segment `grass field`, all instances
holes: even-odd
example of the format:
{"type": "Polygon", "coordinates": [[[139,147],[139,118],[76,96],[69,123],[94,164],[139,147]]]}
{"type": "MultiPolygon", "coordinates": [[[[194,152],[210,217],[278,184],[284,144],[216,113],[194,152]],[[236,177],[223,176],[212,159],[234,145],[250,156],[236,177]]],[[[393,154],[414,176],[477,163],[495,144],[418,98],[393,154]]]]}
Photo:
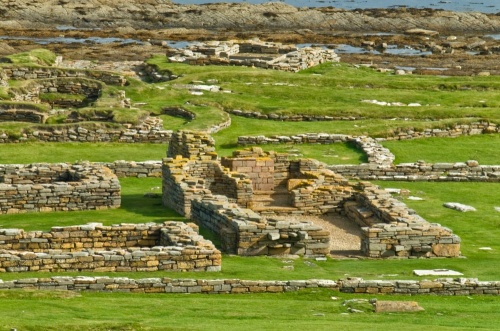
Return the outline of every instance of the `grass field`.
{"type": "MultiPolygon", "coordinates": [[[[229,155],[238,147],[236,143],[238,135],[287,135],[311,132],[339,133],[357,135],[384,136],[399,127],[419,129],[473,121],[482,118],[499,123],[500,85],[499,77],[465,77],[395,76],[341,64],[327,64],[294,74],[248,68],[207,66],[197,67],[166,63],[163,56],[150,60],[162,70],[168,70],[182,77],[177,80],[154,85],[132,80],[125,89],[132,102],[147,102],[143,109],[163,117],[166,129],[203,129],[229,118],[223,110],[238,109],[281,114],[313,114],[364,117],[355,121],[317,122],[276,122],[231,116],[232,126],[214,135],[219,155],[229,155]],[[195,97],[177,86],[216,78],[223,88],[234,93],[207,93],[195,97]],[[180,105],[195,113],[197,118],[193,121],[161,115],[162,107],[180,105]],[[419,102],[423,107],[383,107],[361,102],[364,98],[392,102],[419,102]]],[[[342,303],[345,299],[373,297],[342,294],[326,290],[313,289],[294,293],[237,295],[165,295],[151,294],[0,291],[0,330],[145,330],[287,330],[292,327],[307,330],[330,330],[336,328],[351,330],[420,330],[426,328],[437,330],[500,330],[500,297],[481,296],[461,297],[419,296],[415,297],[377,296],[380,300],[416,300],[426,311],[409,314],[374,314],[367,310],[362,314],[348,314],[342,303]]],[[[348,259],[320,261],[288,258],[224,256],[221,273],[66,273],[57,275],[79,275],[141,278],[154,277],[190,278],[229,278],[275,280],[360,277],[367,279],[421,279],[413,274],[414,269],[452,269],[481,280],[500,280],[500,213],[494,209],[500,206],[500,191],[497,183],[476,183],[378,182],[383,187],[404,188],[425,200],[414,201],[399,197],[425,219],[449,227],[462,238],[462,258],[401,260],[348,259]],[[478,212],[462,213],[442,207],[443,202],[458,202],[474,206],[478,212]]],[[[30,230],[48,230],[52,227],[99,222],[106,224],[156,222],[185,219],[161,204],[161,199],[144,197],[144,193],[160,193],[161,179],[120,179],[122,186],[122,206],[117,210],[0,215],[0,227],[30,230]]],[[[159,160],[165,156],[166,145],[102,143],[61,144],[28,142],[0,145],[0,163],[56,162],[134,160],[159,160]]],[[[439,138],[384,143],[397,157],[397,162],[463,162],[472,158],[483,164],[500,164],[498,153],[499,135],[482,135],[477,137],[439,138]]],[[[347,144],[326,145],[261,146],[319,159],[330,164],[365,162],[364,155],[347,144]]],[[[0,273],[0,280],[53,276],[39,273],[0,273]]],[[[0,129],[11,133],[32,125],[17,123],[1,123],[0,129]]]]}
{"type": "Polygon", "coordinates": [[[498,307],[500,303],[500,297],[483,296],[467,297],[446,297],[422,296],[402,299],[416,301],[426,310],[418,313],[391,313],[375,314],[370,311],[367,304],[361,304],[354,307],[364,309],[365,313],[351,314],[343,304],[344,300],[376,298],[380,300],[397,300],[402,298],[396,297],[347,295],[325,290],[309,290],[296,293],[239,295],[221,295],[171,294],[167,295],[147,294],[66,293],[62,292],[0,292],[0,313],[2,317],[0,330],[10,330],[15,327],[19,330],[64,330],[68,331],[85,330],[101,331],[116,330],[146,330],[150,331],[181,330],[288,330],[295,327],[304,330],[330,330],[340,328],[348,330],[421,330],[426,328],[447,331],[479,329],[480,330],[498,330],[498,307]]]}

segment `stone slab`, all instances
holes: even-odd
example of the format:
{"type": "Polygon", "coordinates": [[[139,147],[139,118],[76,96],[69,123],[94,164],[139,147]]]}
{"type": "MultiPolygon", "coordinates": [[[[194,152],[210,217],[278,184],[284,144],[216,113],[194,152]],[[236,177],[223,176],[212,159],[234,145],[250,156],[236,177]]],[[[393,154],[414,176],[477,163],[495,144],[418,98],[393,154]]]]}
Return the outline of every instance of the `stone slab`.
{"type": "Polygon", "coordinates": [[[418,276],[462,276],[463,274],[459,272],[453,270],[445,269],[433,269],[431,270],[413,270],[413,273],[418,276]]]}

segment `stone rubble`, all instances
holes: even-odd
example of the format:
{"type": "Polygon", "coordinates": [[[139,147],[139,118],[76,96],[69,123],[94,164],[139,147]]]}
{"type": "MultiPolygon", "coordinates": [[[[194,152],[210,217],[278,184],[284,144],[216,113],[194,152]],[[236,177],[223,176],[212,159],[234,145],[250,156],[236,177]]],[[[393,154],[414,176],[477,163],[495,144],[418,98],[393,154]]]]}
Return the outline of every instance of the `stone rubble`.
{"type": "Polygon", "coordinates": [[[265,42],[257,40],[249,40],[251,41],[235,42],[231,41],[225,42],[214,41],[192,44],[183,49],[169,49],[167,53],[168,61],[186,63],[192,65],[234,65],[245,66],[296,72],[326,62],[338,62],[339,58],[333,50],[316,47],[307,47],[299,48],[292,45],[282,45],[281,43],[265,42]]]}

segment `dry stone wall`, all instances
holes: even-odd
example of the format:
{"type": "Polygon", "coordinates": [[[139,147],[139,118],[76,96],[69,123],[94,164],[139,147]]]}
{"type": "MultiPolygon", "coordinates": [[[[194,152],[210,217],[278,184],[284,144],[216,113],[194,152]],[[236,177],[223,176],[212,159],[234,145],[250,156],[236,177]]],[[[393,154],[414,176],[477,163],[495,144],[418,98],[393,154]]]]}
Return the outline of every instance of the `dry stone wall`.
{"type": "Polygon", "coordinates": [[[456,257],[460,255],[460,238],[447,228],[435,223],[429,223],[400,201],[392,197],[390,193],[370,183],[360,183],[361,189],[354,194],[356,201],[346,202],[344,206],[346,215],[360,225],[363,232],[362,243],[362,251],[368,256],[376,258],[385,257],[456,257]]]}
{"type": "Polygon", "coordinates": [[[364,180],[417,181],[464,182],[500,182],[500,165],[480,165],[476,160],[468,160],[467,162],[447,163],[437,163],[433,164],[422,161],[411,163],[405,163],[389,166],[379,166],[375,164],[347,165],[341,165],[329,166],[329,169],[348,177],[355,177],[364,180]]]}
{"type": "Polygon", "coordinates": [[[232,171],[244,174],[252,181],[253,191],[270,191],[274,189],[274,160],[269,157],[261,157],[259,158],[222,158],[221,165],[228,168],[232,171]]]}
{"type": "Polygon", "coordinates": [[[433,280],[365,280],[358,278],[352,279],[342,280],[338,283],[340,292],[349,293],[380,294],[427,295],[444,295],[448,296],[477,295],[500,295],[500,281],[482,281],[472,278],[459,278],[455,279],[449,278],[444,278],[433,280]]]}
{"type": "Polygon", "coordinates": [[[119,208],[121,201],[120,193],[121,189],[120,184],[116,176],[108,168],[87,163],[83,164],[46,164],[41,163],[26,165],[0,165],[0,214],[10,214],[32,212],[69,211],[119,208]]]}
{"type": "Polygon", "coordinates": [[[54,290],[144,293],[188,293],[221,294],[277,293],[298,291],[303,289],[324,288],[347,293],[367,294],[420,295],[466,296],[475,295],[500,295],[500,281],[482,281],[472,278],[461,278],[455,279],[447,278],[432,280],[365,280],[357,278],[336,281],[324,279],[298,280],[265,280],[217,279],[213,280],[193,279],[178,279],[166,277],[136,279],[124,278],[79,276],[75,277],[61,276],[40,278],[29,278],[7,281],[0,280],[0,290],[11,290],[16,289],[53,291],[54,290]]]}
{"type": "Polygon", "coordinates": [[[19,109],[3,109],[2,105],[0,105],[0,122],[24,122],[37,123],[44,124],[48,117],[47,113],[43,113],[35,110],[27,109],[22,109],[24,105],[20,105],[19,109]]]}
{"type": "MultiPolygon", "coordinates": [[[[220,164],[201,152],[195,136],[191,134],[188,146],[177,146],[178,150],[192,149],[193,153],[186,154],[193,159],[184,158],[180,156],[164,159],[163,196],[164,204],[191,218],[220,237],[223,249],[229,252],[243,255],[280,254],[325,255],[329,253],[329,233],[320,228],[303,228],[291,221],[274,221],[272,217],[286,214],[301,215],[320,215],[330,213],[346,214],[350,219],[363,227],[362,250],[369,257],[452,257],[460,255],[460,238],[438,224],[430,224],[402,203],[392,198],[389,193],[367,183],[357,185],[349,183],[347,179],[326,168],[326,164],[313,160],[303,159],[290,161],[283,155],[265,152],[256,147],[234,153],[232,158],[224,158],[220,164]],[[274,181],[274,187],[270,185],[271,192],[279,185],[287,184],[284,189],[289,198],[289,207],[265,208],[261,215],[246,207],[254,207],[253,195],[255,187],[260,187],[262,177],[268,185],[274,181]],[[215,182],[224,183],[210,169],[215,165],[242,172],[229,173],[230,178],[240,177],[247,184],[243,202],[240,195],[234,196],[234,186],[211,186],[206,184],[215,182]],[[304,234],[290,229],[310,230],[313,232],[304,234]],[[268,172],[264,177],[261,172],[268,172]]],[[[355,141],[370,153],[377,154],[379,148],[373,139],[362,137],[355,141]]],[[[178,144],[183,144],[182,135],[177,135],[178,144]]],[[[381,162],[387,162],[387,158],[375,158],[381,162]]]]}
{"type": "Polygon", "coordinates": [[[151,223],[143,224],[124,224],[108,226],[104,226],[100,223],[65,227],[53,227],[50,232],[35,231],[31,232],[25,232],[19,229],[0,229],[0,272],[15,272],[34,271],[51,272],[90,271],[101,272],[156,271],[160,270],[169,271],[220,271],[221,261],[221,255],[211,242],[204,239],[197,233],[197,227],[188,225],[181,222],[166,222],[162,224],[151,223]]]}
{"type": "Polygon", "coordinates": [[[175,157],[178,155],[188,159],[197,159],[212,160],[217,158],[217,154],[215,152],[215,141],[209,134],[190,131],[180,131],[178,132],[172,133],[167,154],[168,157],[175,157]]]}
{"type": "Polygon", "coordinates": [[[171,49],[166,53],[171,62],[181,62],[193,65],[234,65],[255,67],[295,72],[326,62],[338,62],[339,58],[333,50],[326,49],[319,47],[308,47],[298,48],[293,45],[282,45],[281,43],[254,41],[245,41],[240,43],[230,42],[212,41],[208,42],[190,45],[184,49],[171,49]]]}
{"type": "Polygon", "coordinates": [[[82,70],[67,69],[48,67],[25,67],[16,65],[12,66],[3,64],[0,68],[0,75],[6,80],[32,80],[56,78],[85,78],[98,80],[110,85],[124,86],[126,83],[126,77],[109,72],[92,70],[88,71],[82,70]]]}
{"type": "Polygon", "coordinates": [[[500,126],[486,122],[479,122],[466,125],[457,125],[448,129],[427,129],[422,132],[404,131],[396,133],[394,137],[376,139],[364,136],[358,137],[337,134],[315,133],[300,134],[292,136],[242,136],[238,137],[238,144],[243,145],[266,144],[301,144],[305,143],[322,144],[342,143],[351,142],[366,154],[368,163],[357,165],[332,165],[327,167],[334,172],[350,178],[357,178],[363,180],[388,180],[417,181],[469,181],[500,182],[500,165],[480,165],[476,160],[469,160],[465,162],[447,163],[437,163],[433,164],[422,161],[410,163],[393,164],[395,157],[388,149],[383,147],[379,142],[384,140],[399,139],[411,139],[431,137],[454,137],[462,135],[471,135],[500,132],[500,126]]]}
{"type": "Polygon", "coordinates": [[[353,188],[345,178],[329,170],[323,168],[322,164],[314,160],[306,159],[302,159],[297,161],[299,168],[299,173],[296,178],[288,180],[288,189],[291,194],[291,200],[292,206],[298,209],[302,214],[319,215],[330,213],[340,213],[345,200],[351,199],[353,192],[353,188]]]}
{"type": "Polygon", "coordinates": [[[218,279],[213,280],[193,279],[175,279],[167,277],[155,278],[131,279],[123,277],[118,278],[106,277],[95,277],[81,276],[75,277],[58,276],[54,277],[21,279],[10,281],[0,281],[0,290],[22,289],[29,290],[58,290],[81,291],[119,292],[142,293],[192,293],[215,294],[238,294],[261,293],[273,293],[290,292],[308,288],[325,288],[336,289],[336,282],[329,280],[294,280],[290,281],[260,280],[218,279]]]}
{"type": "Polygon", "coordinates": [[[162,182],[163,200],[164,205],[168,206],[183,215],[189,217],[191,213],[191,201],[212,193],[217,194],[223,194],[229,197],[233,201],[245,207],[251,199],[253,190],[251,181],[244,175],[233,173],[222,167],[218,162],[210,160],[190,160],[179,155],[175,158],[168,158],[164,159],[162,168],[163,178],[162,182]]]}
{"type": "Polygon", "coordinates": [[[133,143],[164,143],[168,142],[172,135],[172,130],[164,130],[162,118],[155,117],[148,117],[141,123],[135,126],[115,128],[117,129],[102,127],[96,128],[77,124],[60,127],[34,127],[31,131],[23,133],[20,137],[13,137],[4,132],[0,132],[0,143],[6,143],[31,140],[35,141],[52,142],[110,142],[133,143]]]}
{"type": "Polygon", "coordinates": [[[162,161],[153,161],[155,160],[139,162],[131,161],[117,160],[117,161],[105,163],[97,163],[105,166],[109,168],[116,176],[120,178],[129,177],[135,177],[140,178],[153,177],[162,178],[162,161]]]}
{"type": "Polygon", "coordinates": [[[323,256],[329,254],[329,248],[330,234],[319,226],[309,221],[289,221],[266,219],[249,209],[240,207],[236,204],[230,203],[226,197],[220,196],[207,195],[200,200],[192,200],[191,219],[206,228],[217,234],[220,239],[223,251],[240,255],[275,255],[294,254],[310,256],[323,256]]]}
{"type": "MultiPolygon", "coordinates": [[[[13,96],[10,101],[23,102],[28,102],[41,103],[40,94],[45,93],[61,93],[73,95],[83,95],[90,100],[94,100],[98,98],[103,87],[102,82],[95,80],[91,80],[83,78],[76,80],[72,78],[57,78],[53,79],[40,79],[32,81],[21,88],[10,88],[9,91],[13,96]]],[[[56,100],[51,101],[52,104],[59,106],[69,106],[76,107],[80,106],[84,101],[76,99],[74,100],[66,99],[56,100]]]]}

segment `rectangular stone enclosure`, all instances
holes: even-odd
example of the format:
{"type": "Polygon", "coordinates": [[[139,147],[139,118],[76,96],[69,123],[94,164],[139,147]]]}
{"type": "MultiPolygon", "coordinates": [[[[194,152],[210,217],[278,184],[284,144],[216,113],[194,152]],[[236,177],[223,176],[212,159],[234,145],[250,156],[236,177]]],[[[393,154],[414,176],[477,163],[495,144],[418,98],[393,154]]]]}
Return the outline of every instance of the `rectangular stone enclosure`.
{"type": "Polygon", "coordinates": [[[221,261],[221,255],[211,242],[200,236],[196,225],[170,221],[162,224],[153,223],[139,224],[125,224],[105,226],[100,223],[93,223],[64,227],[54,227],[48,232],[37,231],[27,232],[21,229],[0,229],[0,272],[59,272],[90,271],[101,272],[156,271],[160,270],[169,271],[220,271],[221,261]]]}
{"type": "Polygon", "coordinates": [[[36,163],[27,165],[13,164],[0,165],[0,214],[7,214],[38,212],[96,210],[118,208],[121,203],[121,187],[117,176],[106,167],[89,163],[75,164],[57,163],[59,164],[36,163]]]}

